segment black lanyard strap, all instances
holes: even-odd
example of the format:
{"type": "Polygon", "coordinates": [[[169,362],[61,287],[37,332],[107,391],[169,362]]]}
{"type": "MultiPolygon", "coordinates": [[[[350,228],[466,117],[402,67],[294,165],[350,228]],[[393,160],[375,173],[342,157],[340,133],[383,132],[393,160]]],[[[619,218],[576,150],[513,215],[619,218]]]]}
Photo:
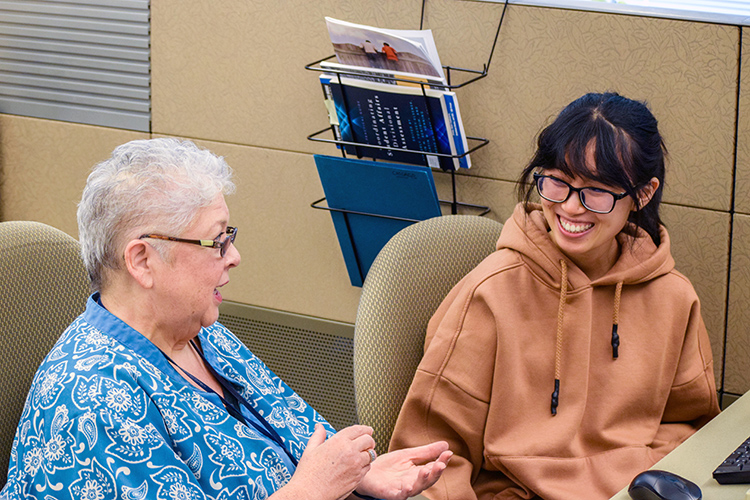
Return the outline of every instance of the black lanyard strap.
{"type": "Polygon", "coordinates": [[[221,375],[215,370],[192,339],[191,338],[190,343],[192,347],[201,358],[209,371],[226,392],[229,392],[236,401],[243,406],[248,409],[255,418],[248,420],[243,417],[237,406],[232,404],[228,401],[220,394],[192,374],[181,367],[162,351],[162,353],[168,361],[177,367],[204,390],[217,395],[225,406],[229,414],[244,424],[249,425],[256,429],[261,434],[275,443],[286,453],[295,467],[298,465],[298,461],[289,451],[278,433],[255,408],[249,401],[245,398],[221,375]]]}
{"type": "Polygon", "coordinates": [[[263,426],[266,432],[261,432],[279,445],[290,457],[295,467],[298,462],[287,450],[282,439],[278,433],[267,421],[250,402],[235,389],[230,382],[225,379],[222,375],[218,373],[206,359],[201,349],[200,350],[192,339],[191,344],[204,362],[208,369],[220,383],[224,389],[228,391],[237,401],[248,409],[263,426]]]}

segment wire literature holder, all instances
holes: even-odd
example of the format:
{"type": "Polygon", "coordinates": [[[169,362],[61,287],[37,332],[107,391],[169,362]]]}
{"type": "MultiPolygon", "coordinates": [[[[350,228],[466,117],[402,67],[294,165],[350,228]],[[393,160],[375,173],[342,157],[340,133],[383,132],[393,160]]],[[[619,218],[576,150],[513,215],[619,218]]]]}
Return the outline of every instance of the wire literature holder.
{"type": "MultiPolygon", "coordinates": [[[[449,205],[451,214],[458,214],[460,207],[478,215],[484,215],[490,212],[489,207],[457,201],[456,176],[456,165],[460,161],[489,143],[487,138],[465,135],[467,146],[465,151],[453,154],[431,150],[430,151],[343,140],[332,122],[331,125],[309,135],[308,140],[336,145],[345,159],[352,151],[357,158],[370,157],[366,150],[378,150],[404,154],[412,154],[414,158],[422,157],[422,165],[449,173],[451,180],[451,200],[438,200],[442,206],[449,205]],[[453,168],[443,168],[447,164],[454,164],[453,168]]],[[[406,76],[396,76],[385,74],[374,76],[377,80],[392,84],[405,83],[413,87],[419,86],[425,103],[424,109],[433,128],[435,122],[427,102],[429,91],[433,89],[451,91],[465,87],[487,76],[509,0],[505,0],[489,55],[481,70],[463,68],[444,65],[445,83],[425,79],[419,80],[406,76]]],[[[363,73],[325,63],[337,58],[334,54],[306,65],[304,69],[331,75],[332,81],[337,81],[341,93],[346,92],[346,86],[342,81],[342,77],[353,79],[363,79],[363,73]]],[[[327,198],[324,197],[311,203],[312,208],[347,214],[370,216],[409,222],[420,222],[415,219],[342,209],[323,205],[327,198]]],[[[423,29],[425,14],[426,0],[422,0],[420,30],[423,29]]],[[[346,97],[341,102],[346,117],[350,115],[346,97]]]]}

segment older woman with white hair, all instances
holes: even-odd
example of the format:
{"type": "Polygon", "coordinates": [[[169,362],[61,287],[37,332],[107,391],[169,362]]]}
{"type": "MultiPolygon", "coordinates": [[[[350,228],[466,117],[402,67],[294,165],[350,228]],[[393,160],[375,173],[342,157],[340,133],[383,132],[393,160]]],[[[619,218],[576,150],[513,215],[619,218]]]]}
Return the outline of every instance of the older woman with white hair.
{"type": "Polygon", "coordinates": [[[451,455],[444,441],[376,457],[370,427],[356,425],[337,432],[217,321],[222,297],[219,289],[229,282],[229,271],[241,262],[234,244],[238,229],[229,225],[229,213],[224,196],[234,191],[230,169],[223,159],[186,141],[174,139],[137,140],[116,148],[112,157],[96,166],[89,177],[77,212],[83,257],[94,287],[83,314],[70,325],[41,365],[31,387],[14,442],[7,482],[0,498],[79,499],[286,499],[342,499],[350,496],[402,499],[420,492],[438,479],[451,455]]]}

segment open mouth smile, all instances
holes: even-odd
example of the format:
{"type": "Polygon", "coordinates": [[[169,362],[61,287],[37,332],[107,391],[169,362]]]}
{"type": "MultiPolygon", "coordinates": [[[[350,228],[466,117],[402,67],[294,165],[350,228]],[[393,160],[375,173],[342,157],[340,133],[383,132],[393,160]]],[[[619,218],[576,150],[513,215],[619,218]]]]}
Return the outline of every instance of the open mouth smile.
{"type": "Polygon", "coordinates": [[[561,218],[563,217],[558,216],[558,221],[562,229],[566,232],[573,234],[580,234],[585,232],[594,227],[594,223],[587,223],[575,222],[568,220],[561,218]]]}

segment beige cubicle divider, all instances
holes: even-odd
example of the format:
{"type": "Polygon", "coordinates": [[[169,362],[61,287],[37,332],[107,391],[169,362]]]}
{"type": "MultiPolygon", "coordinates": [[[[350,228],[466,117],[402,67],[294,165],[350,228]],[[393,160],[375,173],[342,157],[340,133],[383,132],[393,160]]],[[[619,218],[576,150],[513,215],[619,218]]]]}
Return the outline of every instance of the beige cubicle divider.
{"type": "Polygon", "coordinates": [[[348,0],[344,2],[325,0],[312,2],[296,0],[237,0],[186,2],[179,0],[162,0],[151,3],[152,21],[152,76],[153,132],[293,151],[320,152],[330,151],[305,139],[308,135],[326,126],[327,120],[317,73],[304,70],[306,64],[334,53],[327,33],[324,17],[329,16],[363,24],[413,30],[419,25],[421,1],[417,0],[348,0]]]}
{"type": "Polygon", "coordinates": [[[725,383],[725,388],[729,391],[741,394],[750,390],[750,69],[750,38],[743,31],[742,44],[742,72],[740,76],[740,90],[738,104],[738,125],[735,198],[735,211],[733,228],[731,274],[727,324],[725,383]]]}
{"type": "Polygon", "coordinates": [[[731,268],[731,284],[729,290],[729,301],[727,325],[725,381],[725,388],[731,392],[742,394],[750,390],[750,215],[738,214],[734,216],[732,257],[731,268]]]}
{"type": "Polygon", "coordinates": [[[675,260],[676,269],[691,280],[701,301],[701,310],[711,343],[717,387],[721,387],[721,375],[722,367],[729,258],[729,246],[730,216],[723,212],[664,204],[662,212],[663,219],[670,234],[673,256],[675,260]]]}
{"type": "Polygon", "coordinates": [[[742,41],[742,70],[739,81],[740,90],[738,102],[737,119],[737,153],[736,166],[735,209],[738,213],[750,214],[750,37],[745,29],[743,30],[742,41]]]}
{"type": "Polygon", "coordinates": [[[112,151],[117,145],[131,140],[150,137],[144,133],[64,122],[0,114],[0,212],[3,220],[31,220],[43,222],[78,238],[76,212],[87,177],[93,165],[109,157],[112,151]]]}

